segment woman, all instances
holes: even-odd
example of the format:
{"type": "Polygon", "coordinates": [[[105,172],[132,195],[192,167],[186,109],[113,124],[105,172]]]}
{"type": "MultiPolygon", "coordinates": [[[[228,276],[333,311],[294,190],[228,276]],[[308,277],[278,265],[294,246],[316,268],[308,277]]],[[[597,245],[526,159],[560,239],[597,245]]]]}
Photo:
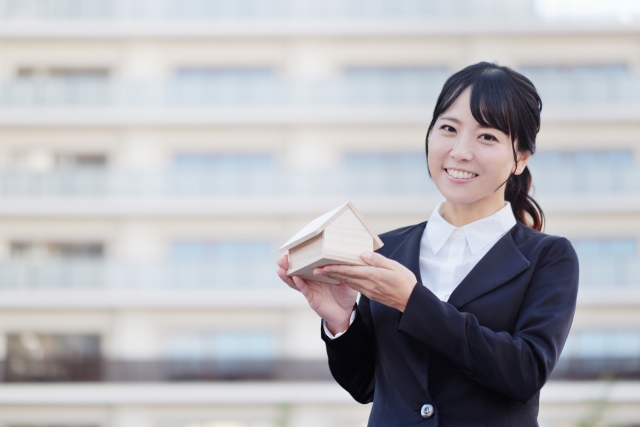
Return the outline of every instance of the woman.
{"type": "Polygon", "coordinates": [[[448,79],[438,99],[427,135],[426,145],[429,174],[446,200],[437,205],[428,221],[380,235],[385,245],[375,253],[362,253],[366,266],[326,266],[314,272],[339,280],[342,284],[332,285],[286,276],[287,257],[277,259],[279,277],[304,295],[312,309],[323,319],[321,334],[325,341],[332,375],[359,403],[373,402],[368,426],[537,426],[539,393],[556,363],[569,332],[575,310],[578,285],[578,259],[567,238],[542,233],[544,217],[538,205],[528,194],[533,182],[526,163],[535,151],[535,140],[540,124],[541,101],[531,81],[509,68],[481,62],[465,68],[448,79]]]}

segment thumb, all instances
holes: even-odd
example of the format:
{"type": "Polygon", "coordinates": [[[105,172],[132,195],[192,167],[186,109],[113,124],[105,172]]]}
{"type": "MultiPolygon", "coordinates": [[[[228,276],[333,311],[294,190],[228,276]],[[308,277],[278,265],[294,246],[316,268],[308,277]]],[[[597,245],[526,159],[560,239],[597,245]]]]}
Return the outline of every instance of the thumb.
{"type": "Polygon", "coordinates": [[[377,267],[388,268],[390,269],[392,261],[378,253],[366,251],[361,254],[361,258],[369,265],[377,267]]]}

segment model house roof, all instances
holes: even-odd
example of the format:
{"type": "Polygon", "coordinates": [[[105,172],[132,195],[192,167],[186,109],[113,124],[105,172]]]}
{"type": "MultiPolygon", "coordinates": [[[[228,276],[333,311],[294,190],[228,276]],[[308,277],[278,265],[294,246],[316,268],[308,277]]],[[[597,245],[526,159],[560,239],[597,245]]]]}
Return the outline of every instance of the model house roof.
{"type": "Polygon", "coordinates": [[[364,227],[372,237],[374,244],[373,246],[375,250],[383,246],[383,243],[376,233],[373,232],[367,224],[362,216],[351,202],[349,201],[317,218],[312,221],[295,235],[286,243],[280,248],[280,252],[284,252],[323,232],[332,222],[347,210],[349,209],[353,212],[364,227]]]}

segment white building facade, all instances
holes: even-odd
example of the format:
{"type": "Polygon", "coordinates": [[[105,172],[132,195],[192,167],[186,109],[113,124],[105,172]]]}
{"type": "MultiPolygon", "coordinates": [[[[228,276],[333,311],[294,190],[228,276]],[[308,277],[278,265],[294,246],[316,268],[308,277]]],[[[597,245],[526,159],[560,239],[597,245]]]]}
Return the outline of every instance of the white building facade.
{"type": "Polygon", "coordinates": [[[482,59],[510,66],[531,77],[543,100],[543,124],[531,165],[536,197],[548,218],[545,232],[569,237],[581,258],[580,297],[572,334],[554,375],[541,396],[540,426],[640,425],[640,24],[636,21],[542,21],[529,1],[286,1],[0,0],[0,358],[3,362],[0,389],[0,427],[320,427],[364,427],[370,406],[356,404],[329,376],[319,320],[300,296],[279,282],[275,273],[276,249],[311,219],[350,199],[378,233],[425,220],[441,198],[427,174],[423,143],[436,97],[447,75],[482,59]]]}

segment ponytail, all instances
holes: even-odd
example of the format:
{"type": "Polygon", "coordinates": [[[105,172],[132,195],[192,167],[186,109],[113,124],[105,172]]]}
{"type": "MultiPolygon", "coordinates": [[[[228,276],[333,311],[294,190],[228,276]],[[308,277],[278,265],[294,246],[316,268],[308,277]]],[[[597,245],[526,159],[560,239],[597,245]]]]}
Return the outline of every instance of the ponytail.
{"type": "Polygon", "coordinates": [[[517,221],[525,225],[538,231],[542,231],[545,224],[545,217],[543,211],[535,200],[529,195],[532,185],[532,177],[528,167],[525,167],[520,175],[512,174],[507,181],[505,189],[505,200],[510,202],[514,215],[517,221]],[[530,219],[526,218],[528,213],[530,219]]]}

